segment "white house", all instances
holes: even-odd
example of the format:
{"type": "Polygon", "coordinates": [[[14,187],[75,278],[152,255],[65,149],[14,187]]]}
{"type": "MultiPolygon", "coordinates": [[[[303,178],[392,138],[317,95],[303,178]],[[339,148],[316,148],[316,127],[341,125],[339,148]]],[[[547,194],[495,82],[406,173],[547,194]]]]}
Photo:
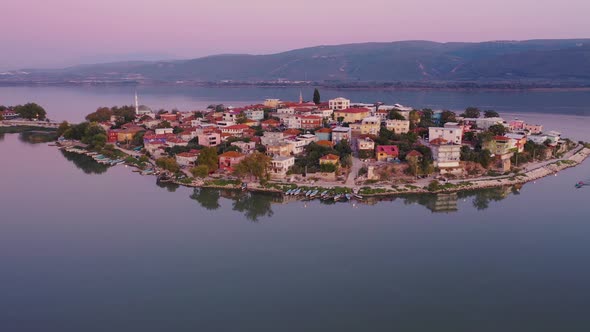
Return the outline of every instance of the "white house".
{"type": "Polygon", "coordinates": [[[340,97],[337,98],[329,100],[329,107],[333,110],[341,110],[345,109],[350,108],[350,101],[351,100],[340,97]]]}
{"type": "Polygon", "coordinates": [[[351,142],[352,133],[351,128],[347,127],[336,127],[332,129],[332,141],[335,145],[336,144],[343,140],[348,140],[346,141],[351,142]]]}
{"type": "Polygon", "coordinates": [[[282,121],[285,126],[290,129],[296,129],[301,128],[301,117],[297,116],[288,116],[283,118],[282,117],[282,121]]]}
{"type": "Polygon", "coordinates": [[[194,165],[196,162],[198,158],[198,153],[194,152],[185,152],[181,153],[176,154],[176,160],[179,166],[185,166],[185,167],[194,165]]]}
{"type": "Polygon", "coordinates": [[[277,114],[281,114],[294,115],[295,113],[295,109],[290,107],[286,108],[281,108],[277,109],[277,114]]]}
{"type": "Polygon", "coordinates": [[[265,146],[271,145],[275,145],[282,141],[284,136],[282,132],[273,132],[265,131],[260,139],[261,139],[261,144],[265,146]]]}
{"type": "Polygon", "coordinates": [[[462,127],[429,127],[429,141],[431,142],[437,139],[441,139],[449,143],[460,145],[462,142],[462,136],[463,132],[462,127]]]}
{"type": "Polygon", "coordinates": [[[173,128],[157,128],[156,127],[155,132],[156,135],[171,134],[173,133],[173,128]]]}
{"type": "Polygon", "coordinates": [[[237,142],[233,142],[229,145],[234,146],[240,148],[241,152],[245,154],[250,154],[255,151],[256,144],[255,142],[251,142],[235,141],[237,142]]]}
{"type": "Polygon", "coordinates": [[[537,144],[543,144],[548,139],[547,135],[531,135],[527,136],[527,141],[530,141],[537,144]]]}
{"type": "Polygon", "coordinates": [[[245,112],[246,118],[250,119],[251,120],[260,121],[264,119],[264,111],[261,109],[247,109],[245,112]]]}
{"type": "Polygon", "coordinates": [[[269,172],[272,178],[284,178],[286,175],[289,169],[293,166],[295,162],[295,158],[292,156],[274,156],[271,161],[270,168],[269,172]]]}
{"type": "Polygon", "coordinates": [[[399,134],[408,133],[410,129],[410,121],[408,120],[386,120],[386,128],[391,131],[394,131],[395,134],[399,134]]]}
{"type": "Polygon", "coordinates": [[[434,144],[430,146],[432,151],[434,162],[434,166],[440,169],[441,174],[450,173],[455,173],[461,171],[460,167],[461,149],[460,145],[447,144],[439,145],[434,145],[434,144]]]}

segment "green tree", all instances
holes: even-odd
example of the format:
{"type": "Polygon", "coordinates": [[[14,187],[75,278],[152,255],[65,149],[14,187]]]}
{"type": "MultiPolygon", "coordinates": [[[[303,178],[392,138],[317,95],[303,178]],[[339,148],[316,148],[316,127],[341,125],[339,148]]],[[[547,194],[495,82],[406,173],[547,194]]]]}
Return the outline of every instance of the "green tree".
{"type": "Polygon", "coordinates": [[[487,118],[499,117],[499,113],[493,110],[486,110],[484,113],[484,117],[487,118]]]}
{"type": "Polygon", "coordinates": [[[103,147],[106,143],[107,139],[107,135],[105,131],[101,126],[94,122],[86,124],[84,131],[80,139],[82,143],[88,144],[92,148],[99,149],[103,147]]]}
{"type": "Polygon", "coordinates": [[[123,122],[124,123],[132,122],[136,117],[135,111],[135,107],[130,105],[126,105],[119,107],[115,106],[111,108],[111,110],[115,116],[119,117],[123,122]]]}
{"type": "Polygon", "coordinates": [[[337,166],[336,164],[328,163],[323,163],[325,164],[321,164],[320,167],[321,172],[330,173],[334,172],[337,170],[337,166]]]}
{"type": "Polygon", "coordinates": [[[496,124],[489,127],[488,130],[490,132],[494,135],[497,136],[501,136],[505,135],[507,131],[506,127],[501,124],[496,124]]]}
{"type": "Polygon", "coordinates": [[[441,125],[444,125],[445,123],[452,122],[456,122],[456,115],[454,112],[447,110],[443,110],[441,114],[441,125]]]}
{"type": "Polygon", "coordinates": [[[264,180],[268,180],[269,176],[268,171],[268,167],[270,166],[271,158],[268,156],[259,152],[254,152],[244,158],[241,162],[236,165],[234,172],[237,176],[241,177],[250,176],[256,179],[264,180]]]}
{"type": "Polygon", "coordinates": [[[17,105],[12,109],[21,117],[30,120],[35,119],[40,120],[44,120],[46,117],[46,112],[43,107],[35,103],[28,103],[24,105],[17,105]]]}
{"type": "Polygon", "coordinates": [[[173,173],[176,173],[180,171],[180,167],[176,161],[175,158],[169,157],[161,157],[156,160],[156,165],[159,167],[169,171],[173,173]]]}
{"type": "Polygon", "coordinates": [[[155,127],[158,128],[172,128],[171,123],[165,120],[161,122],[155,127]]]}
{"type": "Polygon", "coordinates": [[[390,110],[388,114],[388,119],[393,120],[405,120],[404,116],[400,114],[398,110],[392,109],[394,110],[390,110]]]}
{"type": "Polygon", "coordinates": [[[197,163],[197,165],[204,165],[208,167],[209,172],[213,172],[217,170],[219,164],[217,152],[217,148],[215,147],[204,147],[201,151],[198,158],[197,163]]]}
{"type": "Polygon", "coordinates": [[[319,90],[316,88],[314,89],[313,98],[313,102],[317,105],[321,103],[321,98],[319,90]]]}
{"type": "Polygon", "coordinates": [[[346,155],[350,155],[352,152],[350,145],[346,139],[344,139],[340,141],[335,145],[334,146],[334,150],[336,150],[340,156],[340,157],[344,157],[346,155]]]}
{"type": "Polygon", "coordinates": [[[203,178],[207,177],[209,173],[209,168],[205,165],[198,165],[198,166],[191,168],[190,171],[191,173],[194,177],[203,178]]]}
{"type": "Polygon", "coordinates": [[[481,114],[480,110],[478,108],[474,107],[467,107],[465,111],[461,116],[467,118],[479,118],[481,114]]]}
{"type": "Polygon", "coordinates": [[[141,131],[134,134],[131,144],[134,146],[143,146],[143,140],[145,133],[145,131],[141,131]]]}
{"type": "Polygon", "coordinates": [[[56,133],[58,137],[62,136],[70,127],[69,123],[67,121],[63,121],[59,126],[56,133]]]}
{"type": "Polygon", "coordinates": [[[98,108],[95,112],[88,114],[85,118],[87,121],[92,122],[103,122],[110,121],[110,119],[113,114],[113,113],[109,108],[105,107],[100,107],[102,108],[98,108]]]}

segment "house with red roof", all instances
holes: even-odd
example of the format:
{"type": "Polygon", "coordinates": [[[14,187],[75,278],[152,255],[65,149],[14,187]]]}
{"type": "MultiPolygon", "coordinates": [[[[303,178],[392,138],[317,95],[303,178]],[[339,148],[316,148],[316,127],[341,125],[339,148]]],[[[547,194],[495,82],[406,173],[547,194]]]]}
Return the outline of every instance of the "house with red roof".
{"type": "Polygon", "coordinates": [[[388,161],[392,159],[395,159],[399,157],[399,148],[395,145],[379,145],[376,149],[376,153],[377,161],[388,161]]]}
{"type": "Polygon", "coordinates": [[[356,108],[349,108],[341,110],[335,110],[334,115],[335,119],[342,119],[342,122],[346,123],[350,123],[359,122],[370,115],[370,109],[362,107],[358,107],[356,108]]]}
{"type": "Polygon", "coordinates": [[[243,160],[246,156],[245,154],[240,153],[236,151],[229,151],[219,155],[219,168],[220,170],[229,172],[233,172],[235,166],[243,160]]]}
{"type": "Polygon", "coordinates": [[[263,130],[269,130],[274,128],[278,128],[280,126],[280,122],[274,119],[269,119],[261,122],[261,126],[263,130]]]}
{"type": "Polygon", "coordinates": [[[237,137],[242,137],[244,133],[244,131],[250,128],[248,125],[242,124],[236,124],[238,125],[233,125],[219,128],[221,129],[222,134],[226,134],[237,137]]]}
{"type": "Polygon", "coordinates": [[[328,154],[323,156],[319,159],[319,161],[320,165],[325,164],[333,164],[335,165],[339,163],[340,156],[333,154],[328,154]]]}
{"type": "Polygon", "coordinates": [[[322,118],[318,116],[309,115],[307,116],[300,116],[301,122],[300,128],[304,129],[314,129],[322,126],[322,118]]]}
{"type": "Polygon", "coordinates": [[[187,167],[194,166],[198,158],[200,151],[196,150],[193,149],[193,150],[176,154],[175,158],[179,166],[187,167]]]}
{"type": "Polygon", "coordinates": [[[332,131],[332,129],[328,128],[322,128],[315,131],[315,135],[317,136],[318,140],[326,140],[331,141],[332,131]]]}

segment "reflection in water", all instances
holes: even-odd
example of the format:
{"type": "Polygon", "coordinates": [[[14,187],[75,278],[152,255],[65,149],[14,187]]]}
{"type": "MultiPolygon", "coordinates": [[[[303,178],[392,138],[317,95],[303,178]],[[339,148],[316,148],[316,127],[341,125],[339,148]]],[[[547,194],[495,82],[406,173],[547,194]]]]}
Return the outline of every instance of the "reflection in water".
{"type": "Polygon", "coordinates": [[[161,188],[165,188],[168,192],[176,192],[176,190],[181,186],[175,183],[169,182],[156,181],[156,185],[161,188]]]}
{"type": "Polygon", "coordinates": [[[0,141],[4,140],[5,134],[1,132],[0,133],[0,141]]]}
{"type": "Polygon", "coordinates": [[[197,201],[201,206],[208,210],[214,210],[218,209],[221,205],[219,204],[220,192],[219,190],[206,188],[195,188],[190,198],[197,201]]]}
{"type": "Polygon", "coordinates": [[[82,170],[85,174],[101,174],[105,173],[108,169],[108,165],[101,164],[95,161],[90,157],[82,154],[78,154],[61,150],[60,150],[66,159],[74,163],[77,168],[82,170]]]}
{"type": "Polygon", "coordinates": [[[233,210],[236,211],[243,212],[247,219],[254,222],[258,221],[260,217],[270,217],[274,214],[272,210],[271,205],[273,202],[278,203],[281,201],[276,199],[282,197],[279,195],[264,193],[260,193],[240,192],[242,193],[233,204],[233,210]]]}
{"type": "Polygon", "coordinates": [[[232,210],[242,212],[249,221],[257,222],[262,217],[269,217],[274,214],[271,207],[272,203],[282,203],[282,199],[280,195],[265,193],[253,193],[236,190],[223,190],[208,188],[195,188],[190,196],[190,198],[198,202],[203,207],[208,210],[215,210],[221,207],[218,200],[222,197],[233,201],[232,210]]]}
{"type": "MultiPolygon", "coordinates": [[[[505,199],[511,194],[518,195],[521,185],[518,186],[500,187],[469,191],[451,193],[429,194],[413,194],[401,196],[381,197],[373,197],[367,198],[356,203],[368,205],[373,205],[383,201],[393,201],[400,199],[405,205],[418,204],[435,213],[454,213],[459,211],[458,201],[471,199],[474,207],[479,210],[487,209],[491,202],[496,202],[505,199]]],[[[195,188],[190,197],[208,210],[215,210],[221,207],[219,201],[222,197],[233,201],[233,210],[243,213],[250,220],[256,222],[262,217],[269,217],[273,215],[272,204],[282,204],[296,202],[298,198],[291,196],[284,196],[268,193],[253,193],[236,190],[223,190],[208,188],[195,188]]],[[[315,200],[321,204],[331,205],[343,203],[332,200],[315,200]]]]}
{"type": "Polygon", "coordinates": [[[32,131],[27,131],[20,133],[19,138],[22,142],[33,144],[53,142],[57,139],[55,132],[32,131]]]}

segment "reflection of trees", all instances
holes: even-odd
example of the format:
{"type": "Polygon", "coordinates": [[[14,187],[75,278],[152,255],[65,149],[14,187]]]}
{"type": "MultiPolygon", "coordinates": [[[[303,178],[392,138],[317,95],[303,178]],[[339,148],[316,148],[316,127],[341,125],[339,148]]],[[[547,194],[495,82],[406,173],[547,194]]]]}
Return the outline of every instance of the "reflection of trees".
{"type": "Polygon", "coordinates": [[[161,188],[165,188],[168,192],[174,192],[181,186],[177,184],[172,182],[168,182],[156,181],[156,185],[161,188]]]}
{"type": "Polygon", "coordinates": [[[60,150],[66,159],[74,163],[77,168],[82,170],[85,174],[100,174],[104,173],[108,170],[108,166],[103,164],[98,163],[88,156],[65,151],[64,150],[60,150]]]}
{"type": "Polygon", "coordinates": [[[254,222],[258,221],[259,218],[265,216],[269,217],[273,215],[271,204],[274,200],[274,195],[265,193],[257,193],[253,194],[245,192],[236,199],[233,204],[233,210],[243,212],[246,218],[254,222]]]}
{"type": "Polygon", "coordinates": [[[404,204],[418,204],[424,206],[432,212],[454,212],[458,211],[457,203],[459,199],[464,199],[473,198],[472,200],[473,206],[480,210],[488,209],[490,203],[494,201],[499,201],[505,199],[511,194],[519,194],[519,188],[517,185],[512,187],[500,187],[468,191],[461,191],[454,193],[426,194],[410,195],[403,196],[404,204]]]}
{"type": "Polygon", "coordinates": [[[5,134],[0,132],[0,141],[4,140],[5,134]]]}
{"type": "Polygon", "coordinates": [[[222,190],[210,188],[195,188],[190,196],[190,198],[198,202],[203,207],[208,210],[215,210],[221,207],[218,200],[222,197],[233,201],[232,210],[243,213],[247,219],[256,222],[262,217],[269,217],[274,214],[271,207],[272,203],[281,203],[281,197],[277,195],[266,193],[253,193],[234,190],[222,190]]]}
{"type": "Polygon", "coordinates": [[[220,206],[219,201],[220,195],[220,191],[215,189],[201,188],[195,188],[190,198],[197,201],[201,206],[208,210],[217,210],[220,206]]]}
{"type": "Polygon", "coordinates": [[[493,202],[500,201],[508,197],[510,193],[512,193],[513,187],[498,187],[496,188],[491,188],[477,191],[473,200],[473,206],[479,210],[483,210],[488,208],[490,203],[493,202]]]}
{"type": "Polygon", "coordinates": [[[42,143],[46,143],[56,141],[57,137],[55,133],[48,132],[26,131],[21,133],[20,132],[19,139],[23,142],[33,144],[42,143]]]}

